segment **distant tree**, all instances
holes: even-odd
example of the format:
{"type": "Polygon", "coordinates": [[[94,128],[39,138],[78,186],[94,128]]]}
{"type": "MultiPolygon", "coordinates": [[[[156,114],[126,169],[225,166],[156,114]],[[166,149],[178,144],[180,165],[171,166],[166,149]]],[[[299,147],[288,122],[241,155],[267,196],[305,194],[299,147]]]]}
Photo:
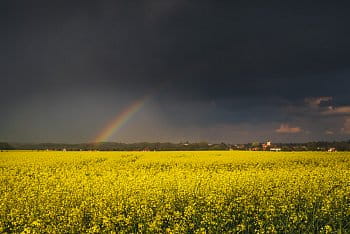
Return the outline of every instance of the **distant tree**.
{"type": "Polygon", "coordinates": [[[0,142],[0,150],[10,150],[15,149],[9,144],[4,142],[0,142]]]}

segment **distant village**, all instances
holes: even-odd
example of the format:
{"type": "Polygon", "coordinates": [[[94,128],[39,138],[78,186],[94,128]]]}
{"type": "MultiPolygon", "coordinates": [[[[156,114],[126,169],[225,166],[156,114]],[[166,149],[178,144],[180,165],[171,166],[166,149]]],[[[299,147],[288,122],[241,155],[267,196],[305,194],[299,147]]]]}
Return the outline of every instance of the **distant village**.
{"type": "MultiPolygon", "coordinates": [[[[269,140],[265,143],[261,143],[257,142],[246,144],[238,144],[232,145],[234,146],[229,149],[234,150],[239,150],[260,151],[272,151],[276,152],[283,151],[321,151],[336,152],[337,148],[332,143],[320,142],[309,143],[301,144],[303,143],[297,144],[291,144],[293,143],[287,144],[280,143],[274,144],[269,140]]],[[[350,148],[349,148],[342,146],[343,147],[338,147],[343,151],[345,151],[350,150],[350,148]]]]}
{"type": "Polygon", "coordinates": [[[323,151],[327,152],[346,151],[350,151],[350,141],[334,142],[319,142],[297,143],[274,143],[269,140],[263,143],[255,142],[244,144],[213,143],[202,142],[196,143],[187,142],[177,143],[151,143],[147,142],[135,143],[122,143],[110,142],[94,143],[72,144],[43,143],[37,144],[3,143],[0,142],[0,150],[46,150],[69,151],[184,151],[207,150],[234,150],[257,151],[270,151],[274,152],[289,151],[323,151]]]}

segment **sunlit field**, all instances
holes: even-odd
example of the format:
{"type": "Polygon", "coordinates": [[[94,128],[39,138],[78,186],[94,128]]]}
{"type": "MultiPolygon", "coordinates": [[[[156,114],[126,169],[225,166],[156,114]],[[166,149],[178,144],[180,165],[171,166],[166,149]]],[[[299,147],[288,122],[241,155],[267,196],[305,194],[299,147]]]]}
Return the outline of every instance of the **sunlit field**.
{"type": "Polygon", "coordinates": [[[102,233],[138,233],[201,233],[242,232],[275,233],[350,232],[350,153],[306,152],[297,153],[275,152],[212,151],[203,152],[38,152],[0,152],[0,232],[51,233],[102,233]]]}

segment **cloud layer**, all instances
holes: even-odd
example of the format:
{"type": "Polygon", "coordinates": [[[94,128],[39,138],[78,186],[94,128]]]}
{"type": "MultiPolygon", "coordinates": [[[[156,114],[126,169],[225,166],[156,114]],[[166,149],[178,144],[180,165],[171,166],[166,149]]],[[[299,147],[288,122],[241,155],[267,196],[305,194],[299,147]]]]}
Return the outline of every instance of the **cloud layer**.
{"type": "Polygon", "coordinates": [[[198,4],[186,1],[146,1],[142,2],[98,1],[51,2],[42,0],[19,4],[9,0],[0,2],[0,82],[1,86],[0,105],[4,111],[0,116],[0,141],[35,141],[78,142],[87,141],[95,136],[108,122],[129,105],[146,94],[152,93],[153,98],[118,132],[109,140],[118,141],[159,141],[200,140],[242,142],[271,139],[275,141],[298,141],[347,139],[347,123],[350,113],[349,77],[350,69],[350,52],[349,3],[331,2],[306,3],[301,4],[291,1],[260,3],[232,1],[202,1],[198,4]]]}
{"type": "Polygon", "coordinates": [[[303,130],[299,127],[292,127],[287,124],[281,124],[279,128],[277,129],[276,130],[277,133],[299,133],[303,130]]]}

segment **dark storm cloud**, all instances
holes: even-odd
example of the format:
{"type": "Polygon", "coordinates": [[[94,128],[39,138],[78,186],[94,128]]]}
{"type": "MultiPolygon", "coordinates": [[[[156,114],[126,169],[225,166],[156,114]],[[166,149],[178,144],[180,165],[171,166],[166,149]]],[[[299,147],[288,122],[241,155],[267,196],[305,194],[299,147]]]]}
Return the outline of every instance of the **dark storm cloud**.
{"type": "MultiPolygon", "coordinates": [[[[159,121],[163,121],[162,129],[169,129],[160,133],[166,139],[182,139],[181,133],[170,132],[180,126],[199,128],[204,137],[207,128],[216,129],[213,125],[240,125],[249,124],[262,126],[254,134],[254,128],[247,127],[252,137],[259,135],[267,137],[283,124],[288,124],[305,129],[310,128],[315,129],[326,121],[328,126],[339,129],[347,123],[345,117],[323,115],[305,103],[305,98],[332,97],[332,105],[340,107],[350,105],[350,98],[347,88],[350,84],[350,54],[349,4],[340,2],[282,1],[269,2],[223,1],[206,1],[161,0],[155,1],[1,1],[0,13],[0,75],[1,83],[0,104],[6,112],[0,119],[3,130],[0,137],[11,140],[24,139],[19,136],[24,126],[34,133],[37,125],[44,131],[49,124],[55,123],[75,130],[67,133],[54,128],[46,134],[57,135],[51,139],[85,140],[87,135],[91,135],[115,114],[112,110],[118,110],[147,93],[153,92],[152,115],[158,121],[148,125],[156,127],[159,121]],[[53,121],[65,109],[72,110],[71,114],[53,121]],[[19,115],[30,116],[29,120],[14,118],[19,115]],[[38,124],[40,110],[46,112],[38,124]],[[80,124],[74,123],[78,119],[85,119],[80,124]],[[53,104],[60,107],[60,111],[54,108],[53,104]],[[90,130],[81,131],[85,126],[90,130]]],[[[158,140],[144,132],[144,139],[158,140]]],[[[230,138],[230,133],[224,133],[226,139],[230,138]]],[[[236,135],[232,135],[232,140],[238,139],[236,135]]],[[[28,135],[27,140],[36,140],[28,135]]]]}

